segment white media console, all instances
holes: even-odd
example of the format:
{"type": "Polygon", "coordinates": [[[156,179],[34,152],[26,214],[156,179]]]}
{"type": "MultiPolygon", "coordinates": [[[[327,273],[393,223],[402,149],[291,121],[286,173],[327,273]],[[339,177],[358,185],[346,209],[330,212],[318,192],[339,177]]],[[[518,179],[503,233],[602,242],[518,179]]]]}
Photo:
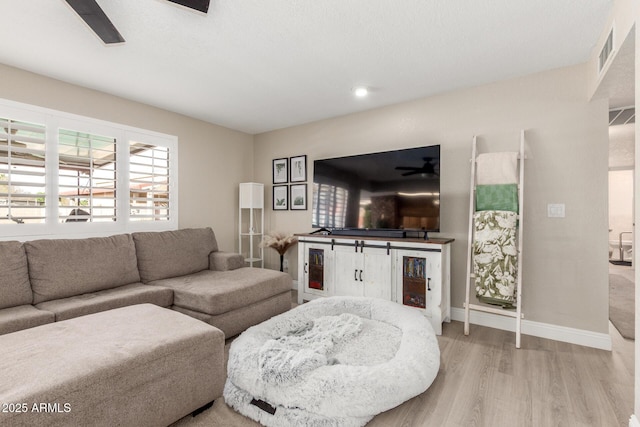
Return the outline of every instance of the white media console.
{"type": "Polygon", "coordinates": [[[450,321],[450,244],[454,239],[441,239],[383,238],[363,236],[344,236],[304,234],[298,236],[298,303],[320,297],[339,295],[344,296],[363,296],[383,298],[421,310],[430,321],[436,333],[442,334],[442,321],[450,321]]]}

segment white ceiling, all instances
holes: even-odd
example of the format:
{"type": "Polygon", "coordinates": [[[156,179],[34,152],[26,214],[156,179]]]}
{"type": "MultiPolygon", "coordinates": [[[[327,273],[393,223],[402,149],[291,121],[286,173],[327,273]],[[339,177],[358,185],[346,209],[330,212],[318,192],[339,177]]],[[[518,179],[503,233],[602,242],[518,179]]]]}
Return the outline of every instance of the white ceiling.
{"type": "Polygon", "coordinates": [[[61,80],[121,96],[245,132],[257,133],[337,116],[587,61],[608,16],[614,0],[211,0],[208,15],[193,12],[163,0],[97,0],[127,42],[121,45],[105,46],[62,0],[0,0],[3,21],[0,27],[0,62],[61,80]],[[368,85],[373,91],[366,99],[355,99],[349,90],[356,85],[368,85]]]}

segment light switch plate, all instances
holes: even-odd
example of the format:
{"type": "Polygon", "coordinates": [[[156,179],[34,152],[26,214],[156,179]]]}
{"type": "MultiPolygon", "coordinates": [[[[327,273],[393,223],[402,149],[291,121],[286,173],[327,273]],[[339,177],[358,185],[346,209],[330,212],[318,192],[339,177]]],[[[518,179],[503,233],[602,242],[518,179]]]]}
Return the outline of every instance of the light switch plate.
{"type": "Polygon", "coordinates": [[[548,204],[547,207],[547,214],[549,218],[564,218],[565,216],[565,204],[548,204]]]}

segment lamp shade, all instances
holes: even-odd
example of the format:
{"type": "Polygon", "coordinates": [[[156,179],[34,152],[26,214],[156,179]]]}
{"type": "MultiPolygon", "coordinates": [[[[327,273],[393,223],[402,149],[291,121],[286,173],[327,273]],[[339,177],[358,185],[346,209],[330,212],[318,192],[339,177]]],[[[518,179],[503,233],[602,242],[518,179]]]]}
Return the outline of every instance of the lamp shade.
{"type": "Polygon", "coordinates": [[[239,193],[240,203],[240,208],[247,208],[262,209],[264,205],[264,185],[261,183],[256,183],[251,182],[247,183],[240,183],[240,189],[239,193]]]}

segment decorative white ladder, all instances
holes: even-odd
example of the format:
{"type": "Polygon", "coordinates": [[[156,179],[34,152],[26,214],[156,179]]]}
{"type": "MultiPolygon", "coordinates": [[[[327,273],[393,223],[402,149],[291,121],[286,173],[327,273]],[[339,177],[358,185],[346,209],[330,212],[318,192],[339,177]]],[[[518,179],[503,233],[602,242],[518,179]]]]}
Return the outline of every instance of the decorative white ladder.
{"type": "Polygon", "coordinates": [[[520,136],[519,165],[518,192],[518,244],[517,277],[516,311],[491,307],[486,305],[474,304],[470,304],[470,293],[475,286],[471,287],[471,282],[475,280],[475,276],[472,271],[473,255],[474,229],[474,223],[476,183],[476,177],[477,137],[473,136],[472,147],[470,189],[470,196],[469,229],[468,252],[466,288],[464,307],[465,312],[464,331],[464,335],[469,335],[470,325],[470,310],[490,313],[505,316],[516,318],[515,334],[516,332],[516,348],[520,348],[521,334],[521,321],[524,316],[521,309],[522,303],[522,265],[523,243],[523,205],[524,199],[523,195],[524,185],[524,163],[525,155],[524,151],[525,141],[525,135],[524,130],[521,130],[520,136]]]}

